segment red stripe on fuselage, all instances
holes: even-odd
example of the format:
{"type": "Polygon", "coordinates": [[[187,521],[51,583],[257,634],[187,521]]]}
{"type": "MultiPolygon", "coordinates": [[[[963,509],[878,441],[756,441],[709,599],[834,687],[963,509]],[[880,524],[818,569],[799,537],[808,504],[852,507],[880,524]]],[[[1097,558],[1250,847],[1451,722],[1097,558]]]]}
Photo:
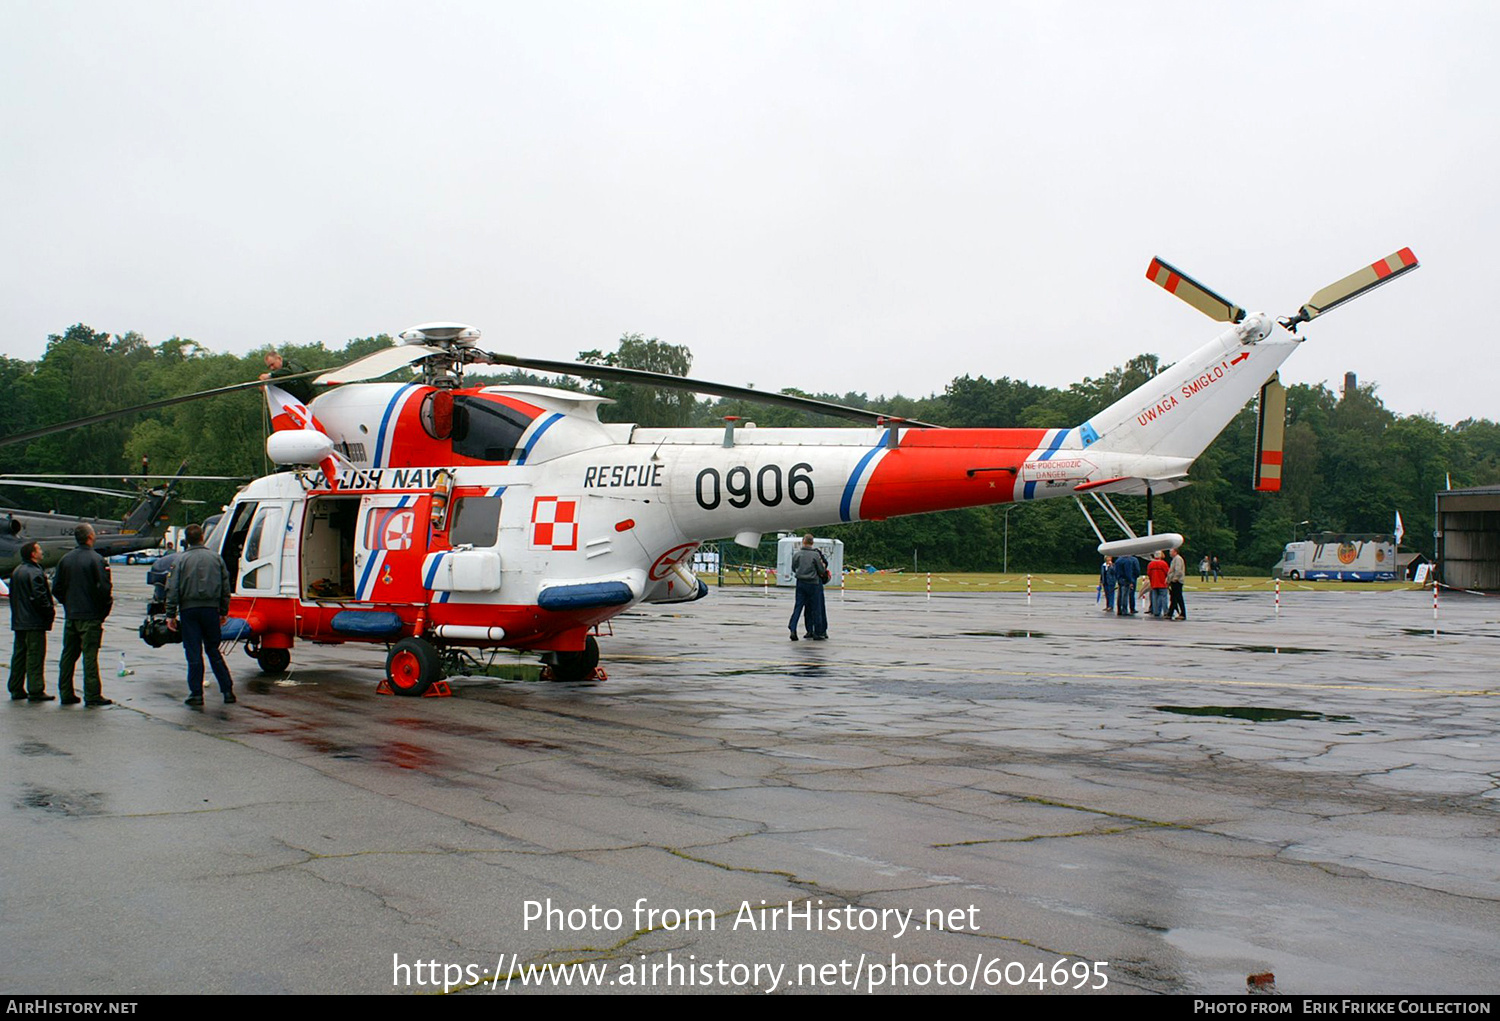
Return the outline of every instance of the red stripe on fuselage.
{"type": "Polygon", "coordinates": [[[230,616],[247,620],[257,635],[273,634],[323,642],[359,642],[384,644],[395,639],[391,636],[362,636],[343,634],[332,627],[333,617],[346,610],[395,613],[402,621],[401,637],[413,635],[419,613],[425,613],[428,630],[437,625],[450,624],[504,628],[505,636],[502,643],[484,643],[442,639],[444,645],[469,645],[576,650],[582,648],[578,633],[621,612],[622,606],[563,612],[551,611],[535,606],[447,602],[426,604],[350,602],[306,603],[289,597],[231,597],[230,616]]]}
{"type": "Polygon", "coordinates": [[[861,519],[870,520],[963,507],[1003,503],[1014,501],[1021,464],[1042,445],[1050,429],[936,429],[904,431],[899,446],[885,454],[870,475],[858,513],[861,519]]]}

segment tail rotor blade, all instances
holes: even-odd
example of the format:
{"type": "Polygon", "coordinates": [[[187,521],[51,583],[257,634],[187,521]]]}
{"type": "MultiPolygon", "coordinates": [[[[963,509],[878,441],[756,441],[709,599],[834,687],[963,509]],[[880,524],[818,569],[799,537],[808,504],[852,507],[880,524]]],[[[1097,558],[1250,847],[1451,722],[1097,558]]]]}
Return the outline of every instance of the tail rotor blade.
{"type": "Polygon", "coordinates": [[[1240,323],[1245,317],[1247,311],[1158,258],[1153,258],[1146,274],[1147,278],[1215,321],[1230,323],[1240,323]]]}
{"type": "Polygon", "coordinates": [[[1282,326],[1295,333],[1297,324],[1309,321],[1410,271],[1418,268],[1420,264],[1410,248],[1402,249],[1316,292],[1295,316],[1280,320],[1282,326]]]}

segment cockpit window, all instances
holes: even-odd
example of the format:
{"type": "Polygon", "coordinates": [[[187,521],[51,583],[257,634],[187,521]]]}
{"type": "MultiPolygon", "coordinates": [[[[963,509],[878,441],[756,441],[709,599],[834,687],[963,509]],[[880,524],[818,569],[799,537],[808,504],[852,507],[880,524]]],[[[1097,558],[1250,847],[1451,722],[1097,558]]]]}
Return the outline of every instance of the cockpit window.
{"type": "Polygon", "coordinates": [[[459,396],[454,398],[452,438],[453,451],[457,454],[480,460],[493,461],[509,461],[517,457],[520,437],[531,423],[531,417],[500,403],[472,396],[459,396]]]}

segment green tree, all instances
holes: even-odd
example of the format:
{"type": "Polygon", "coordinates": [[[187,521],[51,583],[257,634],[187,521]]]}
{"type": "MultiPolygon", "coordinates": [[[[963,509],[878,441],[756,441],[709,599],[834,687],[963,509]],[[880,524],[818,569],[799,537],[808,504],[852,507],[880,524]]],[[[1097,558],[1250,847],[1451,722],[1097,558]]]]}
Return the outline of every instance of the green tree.
{"type": "MultiPolygon", "coordinates": [[[[616,402],[601,409],[601,418],[607,421],[630,422],[647,426],[674,427],[690,425],[693,421],[695,401],[694,395],[686,391],[596,380],[588,390],[616,402]]],[[[616,350],[607,354],[597,349],[581,352],[577,360],[589,364],[642,370],[685,377],[693,364],[691,353],[687,346],[667,344],[656,338],[647,339],[641,333],[626,333],[621,337],[616,350]]]]}

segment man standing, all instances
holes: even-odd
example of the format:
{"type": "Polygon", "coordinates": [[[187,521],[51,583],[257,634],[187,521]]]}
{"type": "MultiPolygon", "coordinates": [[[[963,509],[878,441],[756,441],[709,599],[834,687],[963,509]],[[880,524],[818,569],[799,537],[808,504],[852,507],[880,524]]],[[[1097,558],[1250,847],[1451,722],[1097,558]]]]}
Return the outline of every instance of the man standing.
{"type": "Polygon", "coordinates": [[[1150,601],[1149,610],[1151,617],[1160,619],[1167,616],[1169,578],[1170,568],[1165,551],[1156,551],[1146,566],[1149,583],[1150,601]]]}
{"type": "Polygon", "coordinates": [[[1115,563],[1118,588],[1116,600],[1116,614],[1121,615],[1136,615],[1136,583],[1139,576],[1139,561],[1133,556],[1120,556],[1115,563]]]}
{"type": "Polygon", "coordinates": [[[52,593],[45,573],[40,566],[42,551],[39,543],[32,541],[24,544],[20,550],[21,563],[11,575],[9,597],[14,637],[14,648],[8,685],[11,699],[38,702],[54,700],[55,696],[45,693],[43,667],[45,657],[46,635],[53,625],[55,614],[52,593]]]}
{"type": "Polygon", "coordinates": [[[1100,579],[1100,584],[1105,604],[1102,612],[1109,613],[1114,612],[1117,584],[1117,570],[1115,564],[1115,559],[1111,556],[1106,556],[1101,568],[1100,579]]]}
{"type": "Polygon", "coordinates": [[[163,556],[156,559],[149,568],[146,581],[153,586],[152,602],[164,605],[151,608],[151,612],[162,612],[166,599],[166,585],[173,565],[181,555],[180,551],[173,550],[168,543],[168,552],[163,556]]]}
{"type": "Polygon", "coordinates": [[[95,533],[90,525],[81,522],[74,530],[77,546],[62,559],[55,572],[53,590],[56,601],[63,604],[65,612],[64,641],[59,670],[58,688],[62,705],[72,705],[80,702],[74,688],[75,667],[81,655],[83,659],[84,683],[84,703],[90,707],[112,705],[113,701],[103,697],[98,660],[102,636],[102,626],[112,607],[112,580],[107,562],[93,548],[95,533]]]}
{"type": "Polygon", "coordinates": [[[1170,595],[1170,604],[1167,611],[1168,619],[1186,620],[1186,612],[1183,597],[1183,585],[1185,577],[1185,563],[1180,550],[1173,548],[1167,578],[1170,595]]]}
{"type": "Polygon", "coordinates": [[[178,555],[167,583],[166,610],[169,627],[176,631],[180,624],[187,663],[190,694],[184,704],[191,706],[203,706],[203,655],[205,650],[225,704],[237,703],[231,676],[219,648],[222,624],[226,621],[230,595],[230,583],[228,571],[220,555],[204,546],[204,533],[201,524],[191,524],[184,530],[187,549],[178,555]]]}
{"type": "Polygon", "coordinates": [[[827,640],[827,624],[823,588],[828,571],[825,559],[814,547],[814,537],[810,534],[803,536],[802,547],[793,554],[791,561],[791,570],[796,583],[796,592],[794,610],[789,622],[791,641],[798,641],[798,618],[804,614],[809,638],[813,640],[827,640]]]}

